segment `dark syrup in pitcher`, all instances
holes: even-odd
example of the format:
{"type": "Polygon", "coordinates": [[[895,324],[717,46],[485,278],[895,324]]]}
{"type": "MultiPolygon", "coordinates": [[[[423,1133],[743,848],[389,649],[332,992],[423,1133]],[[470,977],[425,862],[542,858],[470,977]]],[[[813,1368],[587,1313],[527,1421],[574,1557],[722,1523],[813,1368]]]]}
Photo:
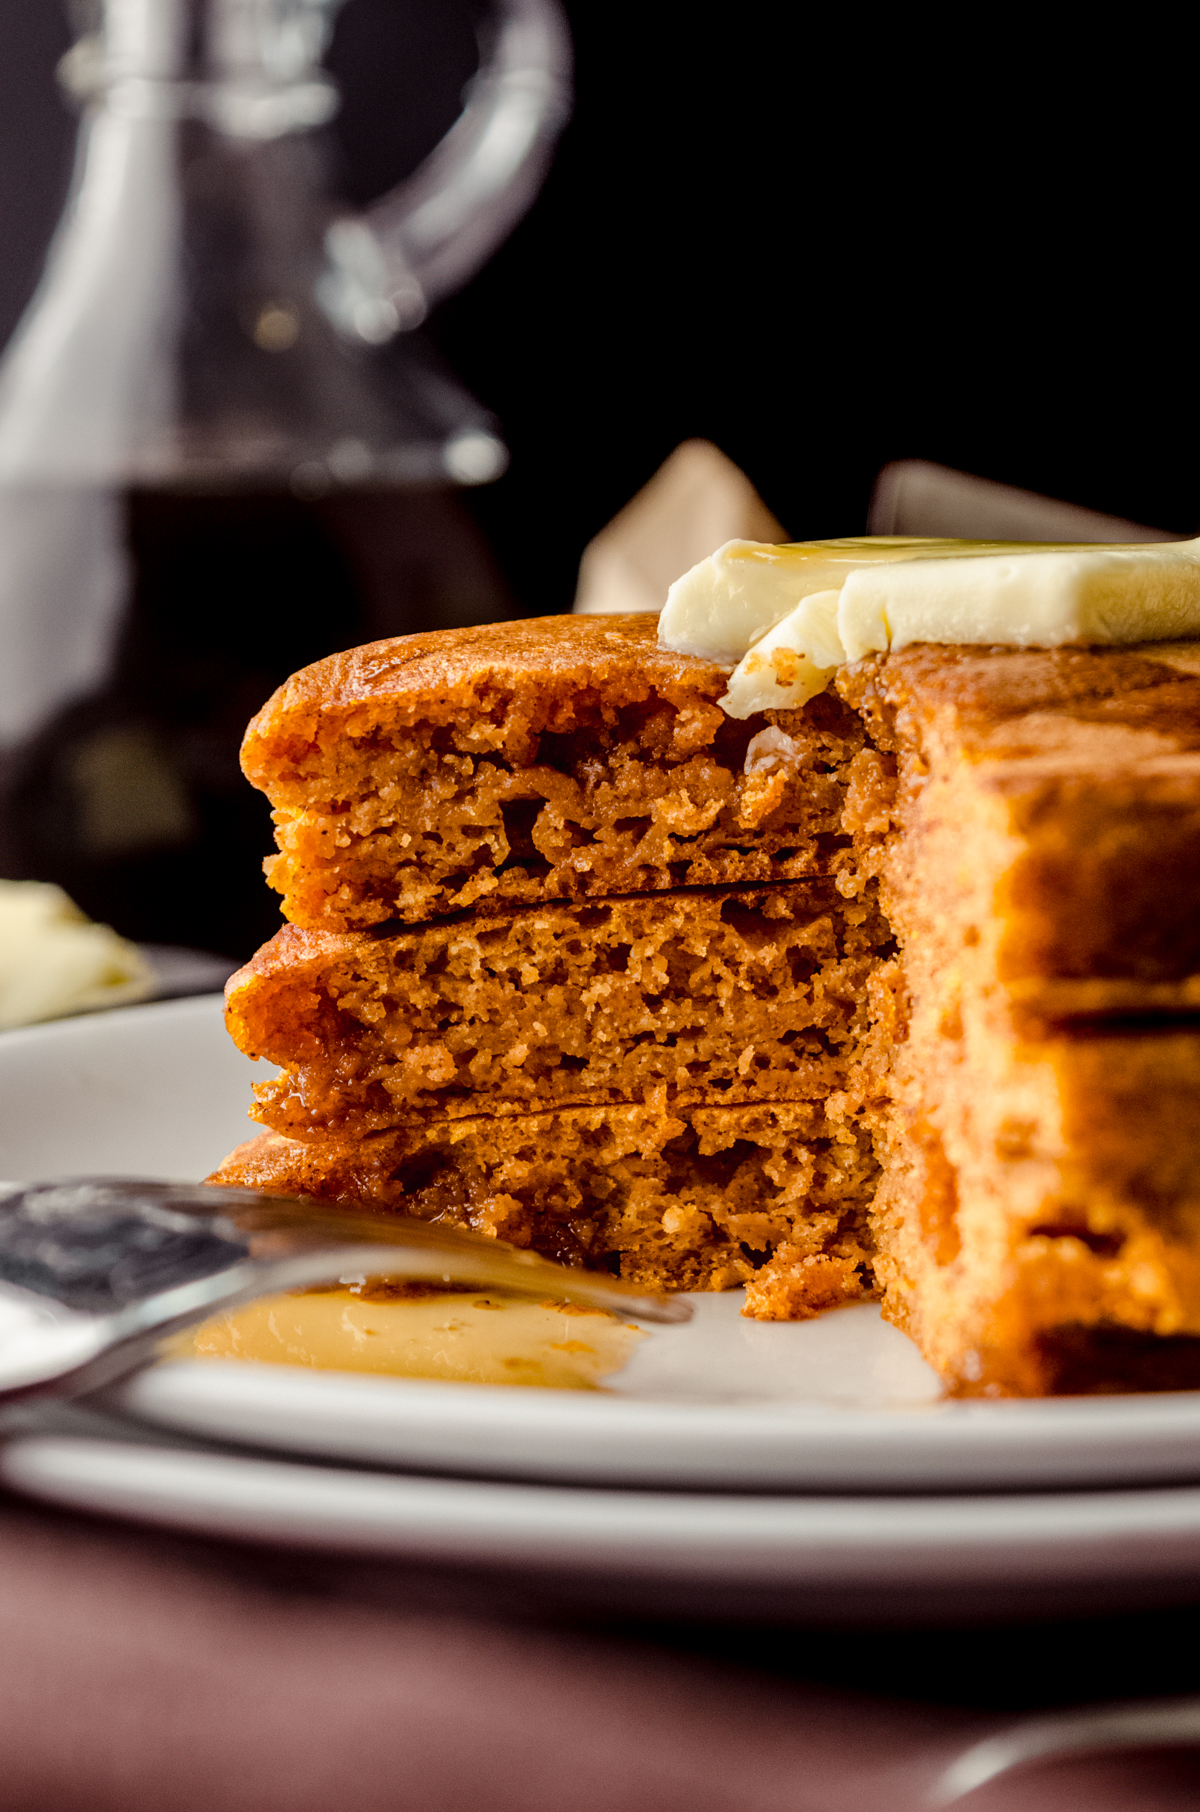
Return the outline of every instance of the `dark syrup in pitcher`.
{"type": "Polygon", "coordinates": [[[64,708],[6,760],[0,815],[0,873],[59,883],[86,913],[135,940],[192,946],[243,960],[281,925],[277,898],[263,879],[262,863],[273,847],[270,807],[241,775],[238,754],[246,724],[279,684],[299,668],[331,652],[386,636],[493,620],[512,613],[486,545],[457,495],[449,491],[343,492],[310,502],[284,492],[207,494],[133,489],[123,499],[130,587],[109,676],[102,688],[64,708]]]}

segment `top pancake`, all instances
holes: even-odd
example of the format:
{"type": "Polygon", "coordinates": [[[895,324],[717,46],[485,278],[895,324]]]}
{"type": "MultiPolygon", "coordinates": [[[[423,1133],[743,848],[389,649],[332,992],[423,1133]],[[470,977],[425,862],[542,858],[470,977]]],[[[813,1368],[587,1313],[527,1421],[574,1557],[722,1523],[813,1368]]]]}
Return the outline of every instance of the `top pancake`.
{"type": "Polygon", "coordinates": [[[532,755],[531,740],[544,731],[567,733],[600,714],[659,699],[685,710],[711,710],[727,683],[729,668],[661,648],[657,640],[657,618],[649,613],[624,616],[539,618],[396,637],[332,655],[296,673],[280,687],[249,725],[242,749],[243,769],[252,782],[273,795],[314,773],[317,761],[326,773],[332,746],[347,737],[355,741],[371,728],[424,729],[462,722],[465,713],[484,731],[476,746],[498,746],[491,732],[500,727],[506,755],[516,764],[532,755]]]}
{"type": "Polygon", "coordinates": [[[775,882],[823,872],[845,840],[839,833],[845,765],[863,744],[860,721],[835,696],[825,695],[804,708],[738,722],[719,708],[729,672],[716,663],[660,649],[654,614],[623,617],[558,617],[399,638],[330,657],[289,679],[251,723],[243,748],[243,767],[275,805],[279,854],[268,870],[292,921],[314,929],[354,930],[393,919],[412,923],[472,906],[639,892],[675,886],[775,882]]]}

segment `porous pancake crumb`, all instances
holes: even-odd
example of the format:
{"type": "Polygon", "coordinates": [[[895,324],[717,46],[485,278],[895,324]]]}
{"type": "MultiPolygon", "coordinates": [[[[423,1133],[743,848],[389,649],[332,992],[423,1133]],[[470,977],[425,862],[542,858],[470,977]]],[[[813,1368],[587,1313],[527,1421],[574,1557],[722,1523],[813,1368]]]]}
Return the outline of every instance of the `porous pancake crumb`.
{"type": "Polygon", "coordinates": [[[841,1281],[840,1301],[860,1298],[873,1290],[864,1219],[879,1176],[868,1130],[857,1117],[836,1118],[815,1102],[673,1109],[641,1105],[564,1109],[555,1113],[443,1120],[343,1143],[296,1141],[266,1132],[233,1153],[209,1180],[369,1205],[468,1226],[563,1261],[607,1268],[634,1285],[658,1289],[721,1289],[752,1281],[763,1304],[789,1299],[793,1319],[828,1304],[834,1270],[841,1281]]]}
{"type": "Polygon", "coordinates": [[[243,1052],[284,1066],[282,1075],[256,1088],[258,1119],[294,1137],[358,1136],[418,1117],[529,1111],[560,1105],[647,1100],[660,1094],[670,1104],[822,1099],[847,1087],[867,1031],[866,981],[889,937],[872,893],[846,901],[830,879],[764,889],[696,890],[465,915],[391,933],[330,934],[285,927],[227,987],[229,1030],[243,1052]]]}

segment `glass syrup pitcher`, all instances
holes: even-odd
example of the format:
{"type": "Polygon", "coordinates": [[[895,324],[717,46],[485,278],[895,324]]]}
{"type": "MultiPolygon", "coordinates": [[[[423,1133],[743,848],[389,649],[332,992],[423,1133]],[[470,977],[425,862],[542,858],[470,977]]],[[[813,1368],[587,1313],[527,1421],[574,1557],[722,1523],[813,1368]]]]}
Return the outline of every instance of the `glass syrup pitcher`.
{"type": "Polygon", "coordinates": [[[73,191],[34,298],[0,365],[0,874],[59,881],[86,911],[134,937],[245,955],[280,922],[259,866],[270,845],[269,811],[239,774],[236,750],[247,719],[291,670],[334,649],[387,634],[487,619],[504,607],[500,583],[452,488],[498,477],[507,458],[496,424],[412,332],[433,303],[467,279],[504,237],[535,195],[569,106],[570,45],[556,0],[491,0],[481,27],[481,63],[460,118],[410,179],[357,215],[326,195],[322,130],[339,101],[321,60],[340,0],[106,0],[96,30],[67,53],[62,79],[84,108],[73,191]]]}

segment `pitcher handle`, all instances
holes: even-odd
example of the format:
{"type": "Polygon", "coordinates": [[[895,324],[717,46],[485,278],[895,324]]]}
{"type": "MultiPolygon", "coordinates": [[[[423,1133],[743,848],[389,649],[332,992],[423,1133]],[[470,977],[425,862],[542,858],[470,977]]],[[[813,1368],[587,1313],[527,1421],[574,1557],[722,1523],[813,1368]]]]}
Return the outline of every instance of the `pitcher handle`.
{"type": "Polygon", "coordinates": [[[572,54],[567,22],[557,0],[493,0],[494,40],[469,89],[467,105],[451,129],[411,176],[360,213],[336,220],[325,235],[330,268],[319,290],[322,306],[338,328],[351,337],[376,345],[419,324],[434,303],[466,282],[499,245],[530,206],[546,174],[558,136],[570,113],[572,54]]]}

